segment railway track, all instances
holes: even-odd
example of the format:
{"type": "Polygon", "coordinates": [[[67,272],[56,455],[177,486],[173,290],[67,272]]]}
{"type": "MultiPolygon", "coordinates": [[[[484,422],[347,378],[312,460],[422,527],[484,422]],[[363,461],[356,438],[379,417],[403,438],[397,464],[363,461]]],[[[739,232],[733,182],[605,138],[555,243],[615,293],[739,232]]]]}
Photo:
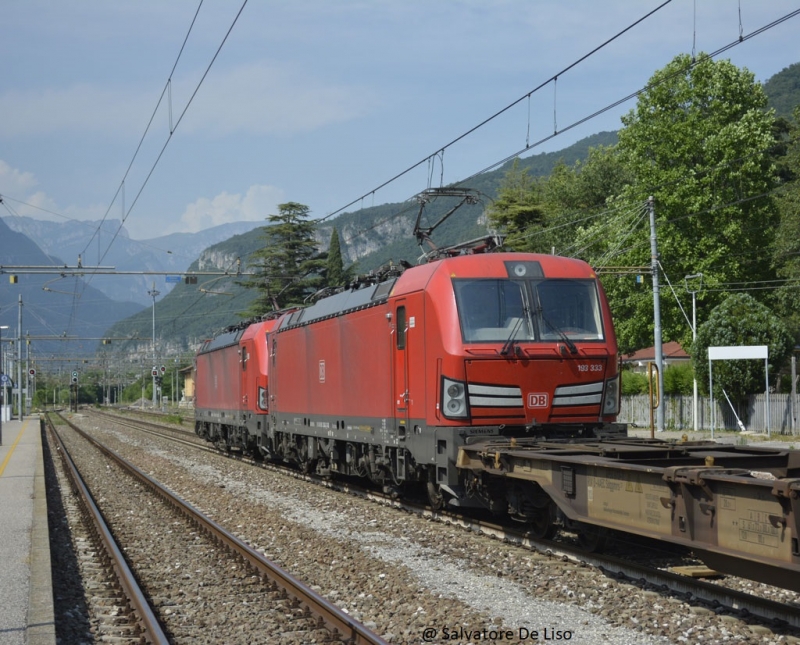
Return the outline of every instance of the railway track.
{"type": "Polygon", "coordinates": [[[123,556],[111,532],[69,453],[49,418],[47,424],[49,437],[55,442],[62,466],[58,471],[62,480],[68,478],[70,487],[78,494],[70,510],[74,520],[74,539],[77,549],[78,565],[84,578],[84,585],[93,590],[104,590],[101,594],[94,593],[88,597],[88,610],[96,632],[103,638],[138,641],[142,639],[150,643],[165,644],[169,642],[157,618],[123,556]]]}
{"type": "Polygon", "coordinates": [[[250,642],[275,636],[286,642],[343,642],[357,644],[385,644],[384,640],[236,537],[67,420],[70,431],[58,433],[50,426],[75,483],[83,494],[110,563],[104,570],[118,572],[114,587],[120,590],[111,599],[115,608],[124,603],[131,610],[100,614],[102,620],[111,621],[117,632],[112,637],[158,643],[196,642],[216,615],[226,620],[232,605],[244,604],[254,620],[233,625],[224,642],[250,642]],[[89,487],[83,483],[78,470],[88,470],[89,487]],[[93,487],[101,499],[98,507],[89,490],[93,487]],[[80,464],[77,468],[69,455],[77,453],[80,464]],[[110,517],[110,528],[104,524],[102,516],[110,517]],[[117,547],[112,534],[124,545],[117,547]],[[135,582],[140,579],[144,591],[135,582]]]}
{"type": "MultiPolygon", "coordinates": [[[[395,500],[383,495],[346,486],[337,486],[384,505],[399,507],[424,517],[464,529],[472,533],[487,535],[503,542],[517,544],[540,554],[570,562],[578,571],[588,566],[595,567],[610,578],[627,584],[641,593],[673,597],[690,603],[695,613],[720,615],[752,624],[754,628],[762,626],[767,630],[776,631],[791,637],[800,626],[800,612],[796,604],[788,603],[783,599],[766,598],[717,584],[691,578],[624,558],[598,554],[589,554],[568,544],[532,539],[529,535],[495,523],[468,518],[451,513],[439,512],[395,500]]],[[[146,423],[150,432],[158,432],[158,424],[146,423]]],[[[288,471],[295,478],[312,479],[295,471],[288,471]]],[[[135,427],[144,422],[125,420],[126,426],[135,427]]]]}

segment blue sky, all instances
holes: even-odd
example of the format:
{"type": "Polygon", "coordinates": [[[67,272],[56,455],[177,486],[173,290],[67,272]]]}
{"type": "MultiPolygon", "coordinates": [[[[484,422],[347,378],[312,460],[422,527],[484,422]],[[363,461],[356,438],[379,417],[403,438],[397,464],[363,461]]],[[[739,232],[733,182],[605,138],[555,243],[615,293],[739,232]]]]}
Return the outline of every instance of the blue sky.
{"type": "MultiPolygon", "coordinates": [[[[662,3],[648,0],[284,0],[249,0],[188,109],[187,104],[241,7],[242,0],[205,0],[171,80],[172,126],[187,109],[170,139],[170,103],[164,98],[130,172],[128,167],[166,83],[199,4],[198,0],[99,1],[0,0],[0,191],[15,214],[60,221],[123,217],[133,239],[147,239],[179,231],[191,232],[232,221],[262,222],[284,201],[307,203],[314,218],[329,215],[425,158],[530,91],[662,3]],[[166,141],[170,141],[146,185],[145,181],[166,141]],[[125,174],[124,199],[117,193],[125,174]]],[[[408,199],[431,183],[458,181],[553,133],[642,88],[652,74],[680,53],[711,52],[739,38],[740,25],[744,36],[799,8],[798,0],[675,0],[639,25],[550,85],[445,151],[442,162],[422,165],[363,201],[364,206],[408,199]]],[[[763,81],[800,58],[800,16],[728,50],[724,55],[763,81]]],[[[636,105],[632,100],[533,149],[531,153],[557,150],[598,131],[618,129],[620,116],[636,105]]]]}

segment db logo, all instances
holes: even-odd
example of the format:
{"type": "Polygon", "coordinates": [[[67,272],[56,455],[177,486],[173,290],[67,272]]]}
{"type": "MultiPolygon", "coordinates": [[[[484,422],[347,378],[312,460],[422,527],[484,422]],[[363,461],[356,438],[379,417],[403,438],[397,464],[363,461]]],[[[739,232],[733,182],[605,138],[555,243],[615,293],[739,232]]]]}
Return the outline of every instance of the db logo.
{"type": "Polygon", "coordinates": [[[528,393],[528,408],[544,408],[548,407],[548,393],[528,393]]]}

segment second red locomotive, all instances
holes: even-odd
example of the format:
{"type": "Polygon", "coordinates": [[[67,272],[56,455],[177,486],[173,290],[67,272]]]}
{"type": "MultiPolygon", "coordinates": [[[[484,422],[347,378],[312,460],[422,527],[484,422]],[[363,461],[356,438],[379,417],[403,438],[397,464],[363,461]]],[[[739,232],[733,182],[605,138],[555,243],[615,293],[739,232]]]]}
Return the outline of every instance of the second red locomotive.
{"type": "MultiPolygon", "coordinates": [[[[586,438],[624,432],[615,422],[620,394],[617,346],[606,298],[592,268],[582,261],[548,255],[493,253],[451,257],[420,265],[320,300],[314,304],[240,329],[231,329],[205,344],[197,355],[196,431],[199,435],[228,446],[296,463],[311,473],[359,475],[390,488],[424,483],[434,504],[472,505],[480,501],[473,498],[455,464],[460,446],[491,437],[569,436],[586,438]]],[[[515,500],[509,492],[509,507],[524,518],[527,500],[515,500]]]]}

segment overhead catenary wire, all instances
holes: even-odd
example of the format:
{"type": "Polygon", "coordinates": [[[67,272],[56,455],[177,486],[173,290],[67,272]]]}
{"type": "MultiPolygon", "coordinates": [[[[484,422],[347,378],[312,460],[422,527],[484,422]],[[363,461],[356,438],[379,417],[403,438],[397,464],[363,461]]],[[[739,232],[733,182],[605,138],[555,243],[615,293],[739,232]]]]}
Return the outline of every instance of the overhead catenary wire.
{"type": "Polygon", "coordinates": [[[672,0],[667,0],[644,15],[569,65],[514,101],[510,103],[454,139],[439,148],[435,151],[361,196],[360,196],[316,221],[324,221],[342,212],[346,209],[404,176],[413,170],[426,163],[433,157],[438,155],[494,120],[551,83],[564,74],[592,56],[617,39],[672,2],[672,0]]]}
{"type": "MultiPolygon", "coordinates": [[[[248,0],[244,0],[237,13],[183,109],[174,125],[170,122],[170,131],[161,149],[129,207],[122,217],[120,223],[97,263],[102,263],[134,208],[160,161],[174,134],[189,108],[240,17],[246,5],[248,0]]],[[[180,59],[202,5],[201,0],[172,69],[164,89],[151,116],[146,129],[140,140],[132,159],[116,193],[103,218],[103,223],[120,193],[124,191],[125,181],[136,158],[163,99],[165,93],[170,86],[172,77],[180,59]]],[[[76,301],[89,285],[93,276],[92,271],[87,271],[88,279],[83,281],[83,291],[79,295],[76,281],[76,291],[73,300],[73,313],[76,307],[76,301]]],[[[101,223],[96,232],[100,231],[101,223]]]]}
{"type": "MultiPolygon", "coordinates": [[[[137,146],[114,196],[111,201],[96,230],[95,235],[99,234],[103,224],[106,220],[114,202],[121,193],[124,197],[124,190],[125,182],[141,149],[142,146],[164,98],[164,94],[171,88],[171,83],[173,75],[177,67],[203,4],[203,0],[200,0],[177,56],[164,87],[137,146]]],[[[173,128],[171,121],[171,95],[170,97],[170,134],[172,134],[173,128]]],[[[94,235],[90,239],[83,251],[85,253],[93,240],[94,235]]],[[[123,202],[123,217],[124,215],[124,204],[123,202]]]]}
{"type": "MultiPolygon", "coordinates": [[[[664,3],[560,72],[554,75],[526,94],[489,117],[418,162],[407,168],[366,193],[315,221],[323,222],[340,213],[371,195],[404,176],[424,163],[429,162],[432,158],[466,137],[540,90],[566,71],[572,68],[666,5],[664,3]]],[[[465,178],[451,182],[451,185],[463,185],[481,175],[493,170],[552,139],[609,111],[672,78],[672,76],[663,77],[658,83],[651,83],[548,135],[531,144],[526,137],[526,146],[481,169],[465,178]]],[[[692,67],[714,58],[734,47],[763,33],[799,15],[800,8],[768,23],[746,35],[740,34],[737,39],[710,53],[693,60],[692,67]]],[[[686,71],[681,70],[674,75],[686,71]]]]}
{"type": "Polygon", "coordinates": [[[119,234],[142,194],[179,126],[224,46],[249,0],[244,0],[232,22],[198,82],[170,132],[138,191],[132,201],[107,247],[98,261],[98,264],[102,262],[119,234]]]}
{"type": "MultiPolygon", "coordinates": [[[[673,77],[674,75],[664,76],[658,83],[652,83],[624,97],[613,102],[553,133],[506,156],[490,165],[485,167],[469,176],[454,183],[465,183],[518,157],[532,148],[538,147],[546,142],[595,118],[657,86],[673,77]]],[[[701,63],[714,58],[734,47],[800,14],[800,8],[776,20],[737,40],[732,42],[713,52],[692,60],[691,67],[695,66],[701,63]]]]}
{"type": "MultiPolygon", "coordinates": [[[[761,156],[792,145],[800,141],[800,137],[789,137],[766,149],[756,150],[749,154],[727,160],[715,165],[691,172],[647,189],[650,194],[668,187],[695,180],[710,172],[731,167],[757,156],[761,156]]],[[[530,237],[612,214],[617,208],[628,208],[625,204],[612,209],[607,209],[581,216],[581,211],[572,212],[554,219],[547,228],[527,233],[518,233],[508,238],[512,241],[517,241],[530,237]]],[[[722,204],[718,204],[703,210],[685,214],[666,220],[665,223],[672,223],[688,218],[710,213],[721,209],[764,198],[784,192],[791,186],[796,185],[795,181],[780,184],[768,191],[722,204]]],[[[572,254],[579,255],[582,249],[574,250],[578,247],[574,245],[560,251],[564,254],[568,255],[572,254]]],[[[629,251],[636,246],[645,247],[650,243],[646,240],[642,240],[624,251],[629,251]]],[[[615,224],[617,220],[609,219],[606,223],[609,228],[615,224]]],[[[747,231],[760,230],[765,227],[752,227],[747,231]]]]}

